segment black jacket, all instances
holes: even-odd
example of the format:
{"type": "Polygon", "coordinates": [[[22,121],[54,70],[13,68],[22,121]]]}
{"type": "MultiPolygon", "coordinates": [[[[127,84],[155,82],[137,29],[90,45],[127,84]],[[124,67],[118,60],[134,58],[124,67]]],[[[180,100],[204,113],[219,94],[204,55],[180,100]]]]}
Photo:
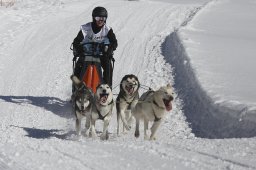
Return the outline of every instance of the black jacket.
{"type": "MultiPolygon", "coordinates": [[[[73,46],[74,50],[78,53],[79,56],[82,56],[83,54],[83,47],[79,44],[83,41],[84,37],[82,31],[80,30],[77,35],[73,42],[73,46]]],[[[109,40],[110,44],[111,50],[115,51],[118,45],[116,37],[112,29],[113,28],[111,28],[108,33],[107,36],[109,40]]],[[[92,24],[92,29],[95,34],[99,32],[102,29],[97,27],[96,26],[94,22],[93,21],[92,24]]]]}

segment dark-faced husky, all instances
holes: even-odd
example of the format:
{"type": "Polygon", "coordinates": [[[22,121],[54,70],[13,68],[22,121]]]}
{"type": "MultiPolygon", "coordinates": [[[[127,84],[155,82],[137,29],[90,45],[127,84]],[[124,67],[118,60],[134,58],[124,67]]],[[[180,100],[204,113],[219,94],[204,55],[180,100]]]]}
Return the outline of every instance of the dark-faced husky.
{"type": "Polygon", "coordinates": [[[131,110],[133,110],[138,101],[139,97],[138,88],[139,90],[140,84],[137,77],[135,75],[131,74],[127,75],[125,75],[122,79],[120,85],[120,91],[116,100],[117,120],[117,134],[119,137],[120,131],[120,119],[122,120],[123,124],[123,132],[126,128],[126,130],[130,130],[131,129],[132,115],[131,110]]]}
{"type": "Polygon", "coordinates": [[[74,91],[71,98],[72,102],[72,106],[74,110],[76,117],[76,129],[77,135],[81,136],[81,122],[84,117],[86,120],[85,126],[86,130],[86,132],[87,134],[90,128],[90,118],[92,107],[93,98],[93,94],[91,90],[87,87],[86,86],[83,82],[79,80],[76,76],[72,75],[71,78],[72,81],[74,86],[74,91]]]}

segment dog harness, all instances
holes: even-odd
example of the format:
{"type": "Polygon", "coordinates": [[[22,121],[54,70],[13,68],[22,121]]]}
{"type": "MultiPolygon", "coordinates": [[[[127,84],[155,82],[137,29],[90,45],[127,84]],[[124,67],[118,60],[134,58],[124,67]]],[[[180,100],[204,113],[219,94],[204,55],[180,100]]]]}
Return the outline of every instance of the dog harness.
{"type": "MultiPolygon", "coordinates": [[[[101,115],[99,110],[98,110],[96,106],[96,110],[98,114],[100,120],[104,120],[107,115],[109,115],[110,112],[109,112],[104,116],[101,115]]],[[[113,100],[108,104],[109,105],[113,104],[113,100]]]]}
{"type": "MultiPolygon", "coordinates": [[[[155,114],[154,112],[154,118],[155,116],[154,122],[160,121],[161,119],[162,118],[158,118],[155,114]]],[[[158,107],[162,109],[166,109],[162,107],[161,107],[157,104],[155,100],[153,100],[153,104],[154,104],[158,107]]],[[[155,92],[153,90],[149,90],[151,91],[148,91],[147,96],[145,98],[149,95],[155,92]]],[[[144,101],[143,99],[142,101],[144,101]]]]}
{"type": "MultiPolygon", "coordinates": [[[[127,110],[131,110],[131,105],[134,101],[136,97],[137,96],[133,96],[133,98],[130,102],[128,101],[127,100],[123,94],[122,97],[128,105],[127,110]]],[[[119,101],[120,103],[120,99],[119,97],[119,101]]]]}
{"type": "MultiPolygon", "coordinates": [[[[162,119],[160,118],[158,118],[155,114],[154,112],[154,117],[155,117],[154,121],[156,122],[162,119]]],[[[153,102],[156,106],[160,108],[165,109],[165,108],[159,106],[156,102],[156,101],[153,100],[153,102]]]]}

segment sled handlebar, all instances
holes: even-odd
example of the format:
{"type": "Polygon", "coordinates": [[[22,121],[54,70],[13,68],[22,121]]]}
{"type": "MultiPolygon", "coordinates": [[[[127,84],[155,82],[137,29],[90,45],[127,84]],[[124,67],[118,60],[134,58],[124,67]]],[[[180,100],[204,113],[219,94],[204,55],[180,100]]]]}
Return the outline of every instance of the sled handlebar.
{"type": "Polygon", "coordinates": [[[102,45],[109,45],[109,43],[105,44],[104,42],[98,43],[100,42],[81,42],[80,45],[92,44],[93,45],[97,44],[102,45]]]}

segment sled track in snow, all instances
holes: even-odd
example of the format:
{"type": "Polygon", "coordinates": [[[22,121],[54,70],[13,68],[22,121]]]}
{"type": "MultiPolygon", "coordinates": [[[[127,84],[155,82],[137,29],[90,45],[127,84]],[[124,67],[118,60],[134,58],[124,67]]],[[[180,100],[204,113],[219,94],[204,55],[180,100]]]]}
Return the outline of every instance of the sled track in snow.
{"type": "Polygon", "coordinates": [[[178,93],[178,97],[183,100],[183,107],[184,113],[192,129],[192,131],[197,137],[208,138],[231,138],[252,137],[256,136],[256,123],[252,121],[254,118],[250,120],[250,116],[256,115],[251,113],[246,106],[239,110],[235,107],[227,107],[227,106],[214,103],[213,101],[202,88],[199,83],[196,77],[193,69],[190,64],[189,58],[184,48],[180,39],[177,30],[170,35],[166,38],[162,45],[162,52],[167,62],[171,64],[174,68],[174,78],[175,84],[174,86],[178,93]]]}

